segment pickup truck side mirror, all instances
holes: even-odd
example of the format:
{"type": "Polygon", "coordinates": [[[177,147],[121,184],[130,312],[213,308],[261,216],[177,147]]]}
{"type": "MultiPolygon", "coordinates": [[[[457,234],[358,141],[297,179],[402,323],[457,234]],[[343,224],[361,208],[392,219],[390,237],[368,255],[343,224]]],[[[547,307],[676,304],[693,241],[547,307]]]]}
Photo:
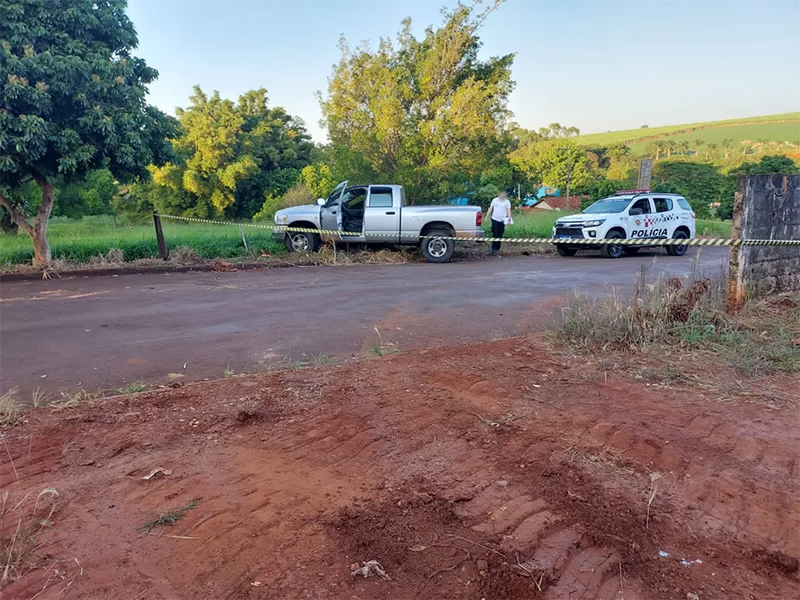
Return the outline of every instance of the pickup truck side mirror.
{"type": "Polygon", "coordinates": [[[316,204],[320,206],[324,206],[326,202],[326,200],[322,198],[318,198],[316,201],[316,204]]]}
{"type": "Polygon", "coordinates": [[[638,208],[634,208],[630,209],[629,214],[629,215],[633,216],[634,215],[639,215],[643,214],[643,210],[642,209],[637,207],[638,208]]]}

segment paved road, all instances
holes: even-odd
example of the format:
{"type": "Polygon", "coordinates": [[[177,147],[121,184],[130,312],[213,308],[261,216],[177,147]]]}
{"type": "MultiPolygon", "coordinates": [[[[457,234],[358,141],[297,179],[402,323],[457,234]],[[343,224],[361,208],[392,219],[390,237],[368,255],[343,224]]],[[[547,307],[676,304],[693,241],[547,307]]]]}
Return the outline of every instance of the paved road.
{"type": "MultiPolygon", "coordinates": [[[[177,376],[184,381],[221,377],[228,366],[233,372],[256,371],[300,361],[325,362],[331,357],[348,358],[419,346],[504,337],[545,328],[574,291],[597,293],[612,286],[629,286],[641,265],[648,265],[653,278],[660,272],[687,276],[693,269],[694,250],[683,259],[652,252],[615,261],[592,256],[567,259],[554,256],[524,256],[433,265],[419,263],[379,266],[285,268],[246,272],[157,274],[70,278],[58,280],[4,283],[0,292],[0,391],[18,384],[25,398],[38,387],[52,391],[117,389],[133,382],[164,383],[177,376]]],[[[701,268],[717,273],[728,255],[725,249],[702,249],[701,268]]]]}

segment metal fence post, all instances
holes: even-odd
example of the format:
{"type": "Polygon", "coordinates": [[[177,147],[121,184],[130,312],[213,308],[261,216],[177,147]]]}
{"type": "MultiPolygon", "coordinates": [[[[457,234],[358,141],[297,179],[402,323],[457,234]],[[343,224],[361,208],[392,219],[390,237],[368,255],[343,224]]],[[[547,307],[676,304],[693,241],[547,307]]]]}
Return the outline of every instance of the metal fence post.
{"type": "Polygon", "coordinates": [[[153,214],[159,254],[162,259],[166,261],[169,257],[169,252],[163,234],[161,220],[158,211],[154,211],[153,214]]]}

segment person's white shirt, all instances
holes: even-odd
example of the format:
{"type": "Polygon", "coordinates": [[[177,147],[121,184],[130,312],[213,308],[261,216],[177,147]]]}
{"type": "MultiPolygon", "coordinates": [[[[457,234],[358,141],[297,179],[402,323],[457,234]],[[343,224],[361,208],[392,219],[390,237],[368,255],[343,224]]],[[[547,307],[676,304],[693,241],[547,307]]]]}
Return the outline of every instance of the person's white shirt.
{"type": "Polygon", "coordinates": [[[511,204],[508,199],[502,200],[498,197],[495,197],[491,202],[490,207],[492,211],[491,218],[496,221],[501,222],[507,225],[511,223],[511,204]]]}

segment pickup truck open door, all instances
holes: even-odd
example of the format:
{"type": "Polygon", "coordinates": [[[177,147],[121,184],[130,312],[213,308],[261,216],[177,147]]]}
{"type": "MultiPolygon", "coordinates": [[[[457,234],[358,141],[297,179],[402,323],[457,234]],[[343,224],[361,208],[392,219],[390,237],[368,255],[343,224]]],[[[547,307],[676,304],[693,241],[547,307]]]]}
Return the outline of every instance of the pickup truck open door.
{"type": "MultiPolygon", "coordinates": [[[[331,193],[325,203],[320,208],[320,222],[322,230],[337,231],[341,231],[341,211],[340,202],[345,189],[346,189],[348,181],[344,181],[337,185],[331,193]]],[[[323,234],[324,239],[337,239],[341,236],[334,237],[329,234],[323,234]]]]}

